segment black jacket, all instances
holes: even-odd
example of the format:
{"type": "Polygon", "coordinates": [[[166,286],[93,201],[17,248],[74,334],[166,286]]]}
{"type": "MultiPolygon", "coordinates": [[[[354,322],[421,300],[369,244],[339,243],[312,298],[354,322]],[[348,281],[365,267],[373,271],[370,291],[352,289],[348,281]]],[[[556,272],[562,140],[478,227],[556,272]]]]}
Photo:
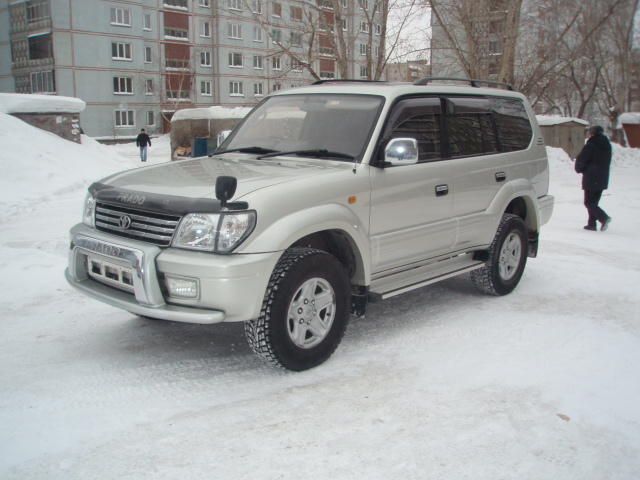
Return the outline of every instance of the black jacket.
{"type": "Polygon", "coordinates": [[[583,174],[582,183],[583,190],[604,190],[608,188],[610,167],[612,154],[611,144],[605,135],[599,134],[590,138],[576,158],[575,167],[575,172],[583,174]]]}
{"type": "Polygon", "coordinates": [[[141,133],[137,136],[136,140],[136,144],[138,147],[147,146],[151,146],[151,141],[149,136],[145,133],[141,133]]]}

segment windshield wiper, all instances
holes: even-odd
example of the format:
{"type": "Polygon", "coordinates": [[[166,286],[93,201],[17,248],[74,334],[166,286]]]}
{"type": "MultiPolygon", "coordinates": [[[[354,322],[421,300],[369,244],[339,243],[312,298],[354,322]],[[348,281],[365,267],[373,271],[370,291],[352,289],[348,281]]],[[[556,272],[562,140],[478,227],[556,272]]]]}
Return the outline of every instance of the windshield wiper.
{"type": "Polygon", "coordinates": [[[258,159],[269,158],[277,156],[292,155],[315,157],[326,157],[339,159],[343,159],[352,161],[356,158],[349,154],[326,150],[328,149],[308,149],[306,150],[301,150],[283,151],[279,152],[275,151],[271,153],[267,153],[259,156],[258,159]]]}
{"type": "Polygon", "coordinates": [[[211,155],[216,155],[226,153],[235,152],[255,154],[268,154],[272,153],[277,152],[276,150],[262,147],[258,146],[249,146],[245,147],[241,147],[230,149],[220,151],[216,151],[211,155]]]}

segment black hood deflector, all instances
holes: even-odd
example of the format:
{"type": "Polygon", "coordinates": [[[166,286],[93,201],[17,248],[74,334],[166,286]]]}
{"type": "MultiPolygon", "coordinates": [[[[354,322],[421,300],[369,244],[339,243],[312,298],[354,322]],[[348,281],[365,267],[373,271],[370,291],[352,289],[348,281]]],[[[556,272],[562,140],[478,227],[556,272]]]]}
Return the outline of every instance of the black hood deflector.
{"type": "Polygon", "coordinates": [[[189,213],[218,213],[222,211],[219,199],[197,198],[193,198],[136,191],[120,188],[113,187],[102,183],[94,183],[89,187],[89,191],[97,201],[119,206],[166,214],[182,216],[189,213]]]}

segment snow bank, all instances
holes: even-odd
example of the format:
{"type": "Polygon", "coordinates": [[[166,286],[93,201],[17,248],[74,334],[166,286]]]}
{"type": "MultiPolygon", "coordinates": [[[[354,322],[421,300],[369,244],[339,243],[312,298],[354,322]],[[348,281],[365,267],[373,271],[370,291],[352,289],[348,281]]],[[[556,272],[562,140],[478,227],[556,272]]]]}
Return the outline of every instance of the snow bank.
{"type": "Polygon", "coordinates": [[[18,113],[78,113],[84,110],[86,106],[85,102],[78,98],[48,95],[26,94],[0,93],[0,112],[9,114],[18,113]]]}
{"type": "Polygon", "coordinates": [[[0,191],[0,208],[5,214],[46,201],[53,195],[60,193],[84,190],[91,182],[109,174],[128,167],[126,160],[109,148],[86,136],[82,136],[82,144],[77,144],[63,139],[51,133],[34,127],[12,116],[0,112],[0,164],[2,164],[2,180],[0,191]]]}
{"type": "Polygon", "coordinates": [[[208,119],[212,120],[219,119],[243,119],[252,109],[248,107],[233,107],[211,106],[213,107],[204,108],[182,109],[177,111],[172,118],[172,122],[180,120],[191,120],[208,119]]]}
{"type": "Polygon", "coordinates": [[[561,116],[541,115],[536,116],[537,121],[540,126],[552,126],[561,124],[565,123],[574,122],[587,126],[590,124],[586,121],[576,117],[565,117],[561,116]]]}
{"type": "Polygon", "coordinates": [[[620,124],[640,124],[640,112],[628,112],[621,114],[618,119],[620,124]]]}

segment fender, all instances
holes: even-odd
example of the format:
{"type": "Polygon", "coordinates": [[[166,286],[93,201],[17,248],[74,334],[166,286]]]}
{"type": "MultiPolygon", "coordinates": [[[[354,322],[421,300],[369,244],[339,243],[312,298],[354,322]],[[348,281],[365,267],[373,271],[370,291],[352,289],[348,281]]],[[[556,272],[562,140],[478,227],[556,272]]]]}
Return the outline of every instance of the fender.
{"type": "Polygon", "coordinates": [[[527,209],[526,226],[531,231],[538,232],[541,224],[536,192],[532,182],[521,178],[512,180],[503,185],[494,198],[486,211],[494,220],[494,233],[497,228],[501,217],[510,202],[516,198],[521,197],[525,202],[527,209]]]}
{"type": "Polygon", "coordinates": [[[238,253],[264,253],[276,251],[283,251],[301,238],[314,233],[329,230],[337,230],[343,232],[351,243],[356,261],[356,270],[354,274],[354,283],[361,285],[369,285],[371,277],[370,264],[370,250],[367,229],[353,211],[343,205],[336,203],[331,203],[294,212],[272,223],[248,243],[242,247],[238,253]]]}

